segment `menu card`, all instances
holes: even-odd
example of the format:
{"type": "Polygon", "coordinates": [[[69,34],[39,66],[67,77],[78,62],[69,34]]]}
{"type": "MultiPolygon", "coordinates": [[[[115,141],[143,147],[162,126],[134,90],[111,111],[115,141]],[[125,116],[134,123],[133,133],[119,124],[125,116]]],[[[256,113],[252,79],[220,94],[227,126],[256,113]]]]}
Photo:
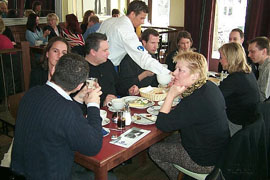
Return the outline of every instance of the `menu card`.
{"type": "Polygon", "coordinates": [[[117,139],[110,141],[111,144],[113,144],[126,148],[128,148],[135,143],[141,139],[149,133],[152,131],[148,130],[142,129],[134,127],[128,130],[124,133],[120,135],[117,139]]]}

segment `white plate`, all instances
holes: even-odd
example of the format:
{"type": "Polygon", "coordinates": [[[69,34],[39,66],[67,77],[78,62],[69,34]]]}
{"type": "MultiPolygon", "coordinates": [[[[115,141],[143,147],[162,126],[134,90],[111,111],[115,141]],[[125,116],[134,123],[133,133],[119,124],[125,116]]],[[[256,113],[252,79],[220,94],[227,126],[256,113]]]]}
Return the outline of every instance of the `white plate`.
{"type": "MultiPolygon", "coordinates": [[[[179,104],[179,101],[173,101],[172,107],[177,106],[175,105],[179,104]]],[[[164,102],[165,101],[159,101],[158,104],[160,106],[162,106],[164,102]]]]}
{"type": "Polygon", "coordinates": [[[103,133],[103,137],[105,137],[109,135],[110,131],[108,128],[103,127],[103,131],[104,130],[108,133],[104,134],[103,133]]]}
{"type": "Polygon", "coordinates": [[[156,115],[157,116],[159,112],[160,108],[160,106],[153,106],[148,108],[147,107],[147,111],[149,114],[156,115]]]}
{"type": "Polygon", "coordinates": [[[140,99],[147,100],[148,102],[148,103],[142,106],[135,106],[131,104],[129,104],[129,107],[139,109],[144,109],[154,105],[155,103],[154,102],[149,100],[145,98],[141,98],[140,96],[140,99]]]}
{"type": "Polygon", "coordinates": [[[122,98],[125,102],[126,103],[133,101],[141,97],[137,96],[124,96],[126,97],[122,97],[122,98]]]}
{"type": "Polygon", "coordinates": [[[106,118],[102,120],[102,126],[104,126],[110,123],[110,119],[106,118]]]}
{"type": "Polygon", "coordinates": [[[141,125],[150,125],[155,124],[155,122],[157,118],[157,116],[145,113],[143,113],[139,115],[144,116],[151,119],[152,120],[154,121],[151,121],[145,118],[137,116],[135,113],[132,117],[132,119],[133,123],[141,125]],[[149,116],[151,117],[148,117],[149,116]]]}

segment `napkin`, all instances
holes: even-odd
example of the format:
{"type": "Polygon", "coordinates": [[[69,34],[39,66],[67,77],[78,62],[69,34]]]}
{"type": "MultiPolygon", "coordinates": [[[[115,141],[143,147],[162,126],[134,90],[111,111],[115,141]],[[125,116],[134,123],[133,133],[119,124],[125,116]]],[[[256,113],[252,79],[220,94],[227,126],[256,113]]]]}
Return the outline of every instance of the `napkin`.
{"type": "Polygon", "coordinates": [[[153,91],[153,87],[151,87],[150,85],[146,87],[141,90],[143,93],[148,93],[152,91],[153,91]]]}

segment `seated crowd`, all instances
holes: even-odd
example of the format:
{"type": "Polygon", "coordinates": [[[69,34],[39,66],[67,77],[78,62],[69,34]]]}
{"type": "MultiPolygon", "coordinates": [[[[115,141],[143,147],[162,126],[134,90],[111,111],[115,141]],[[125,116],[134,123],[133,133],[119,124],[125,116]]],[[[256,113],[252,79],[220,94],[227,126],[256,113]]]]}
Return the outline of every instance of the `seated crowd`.
{"type": "MultiPolygon", "coordinates": [[[[171,74],[172,79],[168,86],[168,93],[157,117],[156,127],[163,132],[174,132],[170,136],[162,141],[151,146],[148,153],[152,159],[166,174],[171,179],[177,179],[179,171],[172,164],[177,164],[191,171],[198,173],[210,173],[214,168],[223,151],[234,134],[252,122],[257,113],[256,109],[259,103],[267,101],[270,97],[270,46],[269,39],[265,37],[257,37],[249,41],[248,50],[248,56],[242,46],[243,40],[243,32],[238,29],[231,30],[230,41],[219,48],[221,68],[229,74],[218,86],[208,79],[208,67],[206,58],[192,47],[193,40],[190,33],[186,31],[180,31],[177,37],[177,49],[168,54],[166,61],[168,69],[157,60],[157,51],[159,43],[159,33],[155,30],[150,28],[142,31],[141,42],[133,29],[143,24],[148,11],[147,5],[141,1],[132,1],[128,6],[127,15],[119,17],[119,11],[114,10],[115,15],[101,23],[95,12],[90,10],[85,12],[81,26],[74,14],[67,14],[65,27],[61,28],[58,24],[59,18],[54,12],[47,15],[48,24],[42,29],[39,25],[39,12],[31,13],[28,17],[25,36],[31,47],[37,45],[37,41],[41,41],[45,46],[43,57],[39,54],[33,55],[38,66],[32,66],[30,81],[30,89],[22,99],[18,111],[15,134],[11,157],[11,162],[5,163],[17,174],[24,176],[28,179],[69,179],[75,176],[74,152],[77,151],[88,156],[94,156],[100,151],[102,144],[102,130],[100,114],[100,108],[105,107],[112,100],[120,96],[139,95],[139,89],[146,86],[158,87],[157,74],[171,74]],[[87,88],[84,84],[88,77],[97,78],[98,82],[95,89],[87,88]],[[182,99],[177,106],[173,108],[173,100],[178,97],[182,99]]],[[[0,37],[12,48],[15,43],[12,34],[0,17],[0,37]]],[[[108,179],[116,179],[115,175],[110,175],[108,179]]],[[[86,175],[88,179],[93,175],[86,175]]]]}

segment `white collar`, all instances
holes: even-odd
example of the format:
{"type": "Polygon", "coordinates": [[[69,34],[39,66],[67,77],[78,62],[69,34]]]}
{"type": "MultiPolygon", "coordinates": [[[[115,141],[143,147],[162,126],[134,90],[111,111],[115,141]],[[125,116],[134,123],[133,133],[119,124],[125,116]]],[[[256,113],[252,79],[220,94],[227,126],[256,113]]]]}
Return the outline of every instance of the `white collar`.
{"type": "Polygon", "coordinates": [[[46,84],[54,89],[62,96],[66,99],[72,101],[73,101],[71,97],[59,86],[52,82],[48,81],[47,80],[46,84]]]}

